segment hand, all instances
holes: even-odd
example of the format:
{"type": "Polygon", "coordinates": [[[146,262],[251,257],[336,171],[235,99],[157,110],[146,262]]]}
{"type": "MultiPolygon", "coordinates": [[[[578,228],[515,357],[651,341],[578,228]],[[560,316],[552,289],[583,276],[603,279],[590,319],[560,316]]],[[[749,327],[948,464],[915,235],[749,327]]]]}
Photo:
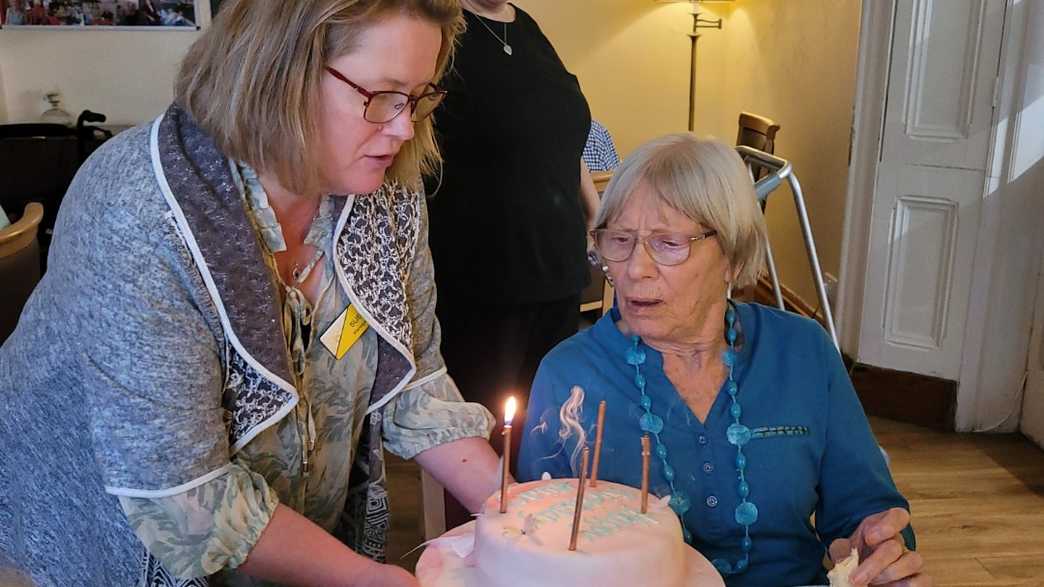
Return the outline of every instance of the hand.
{"type": "Polygon", "coordinates": [[[859,552],[860,564],[850,577],[852,583],[856,585],[886,585],[894,587],[932,587],[932,578],[920,572],[924,564],[923,558],[916,552],[907,550],[900,532],[910,523],[910,513],[899,507],[865,517],[850,538],[835,540],[830,546],[830,555],[833,561],[839,561],[848,556],[854,547],[859,552]]]}
{"type": "Polygon", "coordinates": [[[421,587],[419,582],[412,574],[401,568],[393,565],[382,564],[374,566],[375,572],[370,573],[359,583],[359,587],[421,587]]]}

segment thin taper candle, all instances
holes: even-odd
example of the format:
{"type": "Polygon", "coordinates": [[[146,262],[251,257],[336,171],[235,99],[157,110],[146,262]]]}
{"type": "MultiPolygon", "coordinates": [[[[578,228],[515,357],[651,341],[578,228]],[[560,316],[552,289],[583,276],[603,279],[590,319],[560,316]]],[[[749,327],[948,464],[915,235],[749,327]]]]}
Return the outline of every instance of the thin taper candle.
{"type": "Polygon", "coordinates": [[[590,448],[584,447],[581,459],[582,459],[580,473],[578,479],[578,488],[569,547],[569,551],[575,551],[577,548],[578,537],[585,491],[588,469],[588,462],[590,454],[590,448]]]}
{"type": "Polygon", "coordinates": [[[596,425],[596,430],[594,452],[593,462],[591,467],[590,484],[593,487],[597,486],[597,482],[599,469],[600,456],[602,443],[606,406],[606,401],[602,400],[599,404],[596,425]]]}
{"type": "Polygon", "coordinates": [[[505,416],[503,434],[504,440],[501,487],[500,504],[499,513],[507,513],[508,494],[507,496],[510,463],[512,428],[512,422],[514,414],[516,410],[516,399],[512,396],[507,401],[505,408],[505,416]]]}
{"type": "Polygon", "coordinates": [[[641,437],[642,472],[641,477],[641,514],[647,513],[648,507],[649,473],[650,453],[650,440],[647,433],[641,437]]]}

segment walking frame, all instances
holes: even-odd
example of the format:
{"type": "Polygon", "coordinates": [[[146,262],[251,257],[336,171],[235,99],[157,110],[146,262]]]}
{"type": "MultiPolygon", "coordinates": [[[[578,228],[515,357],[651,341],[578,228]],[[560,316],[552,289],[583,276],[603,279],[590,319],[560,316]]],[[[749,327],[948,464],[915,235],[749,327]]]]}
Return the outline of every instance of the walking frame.
{"type": "MultiPolygon", "coordinates": [[[[840,348],[821,268],[801,187],[790,162],[774,155],[746,146],[737,146],[736,149],[748,168],[752,181],[762,169],[767,173],[755,181],[755,190],[758,201],[763,205],[767,201],[768,195],[780,186],[785,180],[791,188],[806,250],[819,301],[827,328],[835,347],[840,348]]],[[[785,306],[777,270],[770,244],[766,238],[767,262],[776,303],[781,310],[785,310],[785,306]]]]}

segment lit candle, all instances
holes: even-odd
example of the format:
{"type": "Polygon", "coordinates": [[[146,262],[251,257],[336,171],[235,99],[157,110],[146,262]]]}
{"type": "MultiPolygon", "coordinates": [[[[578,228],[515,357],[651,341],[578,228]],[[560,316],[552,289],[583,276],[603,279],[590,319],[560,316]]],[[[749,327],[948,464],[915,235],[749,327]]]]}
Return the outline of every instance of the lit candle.
{"type": "Polygon", "coordinates": [[[507,401],[505,406],[504,427],[502,433],[504,437],[503,460],[501,486],[500,507],[499,509],[500,513],[507,513],[507,495],[511,448],[511,440],[512,422],[516,409],[516,399],[512,396],[507,401]]]}
{"type": "Polygon", "coordinates": [[[578,479],[578,487],[569,548],[570,551],[575,551],[577,547],[578,538],[581,516],[588,470],[588,463],[590,452],[590,448],[584,447],[581,459],[582,459],[580,473],[578,479]]]}
{"type": "Polygon", "coordinates": [[[597,486],[600,457],[606,408],[606,401],[602,400],[599,405],[596,424],[596,432],[595,439],[594,454],[590,478],[590,485],[593,487],[597,486]]]}
{"type": "Polygon", "coordinates": [[[649,472],[650,452],[650,440],[648,434],[644,434],[641,438],[642,471],[641,478],[641,514],[647,514],[648,506],[649,472]]]}

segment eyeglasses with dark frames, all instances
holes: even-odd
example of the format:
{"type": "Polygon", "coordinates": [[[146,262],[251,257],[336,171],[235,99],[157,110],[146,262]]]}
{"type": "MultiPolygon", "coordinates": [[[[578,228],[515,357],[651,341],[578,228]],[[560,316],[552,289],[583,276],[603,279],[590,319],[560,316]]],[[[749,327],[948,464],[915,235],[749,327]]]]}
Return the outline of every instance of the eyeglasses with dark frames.
{"type": "Polygon", "coordinates": [[[597,253],[605,260],[615,262],[625,262],[631,257],[638,242],[642,242],[652,259],[659,265],[672,266],[685,262],[690,256],[692,244],[716,235],[717,230],[709,230],[697,235],[690,235],[682,233],[656,232],[643,236],[634,231],[601,228],[590,231],[597,253]]]}
{"type": "Polygon", "coordinates": [[[419,122],[430,116],[446,96],[447,92],[432,84],[428,84],[425,92],[417,96],[397,91],[369,91],[350,80],[339,71],[327,65],[326,70],[337,79],[351,87],[365,98],[363,118],[369,122],[377,124],[384,124],[389,123],[407,109],[411,109],[411,119],[415,122],[419,122]]]}

